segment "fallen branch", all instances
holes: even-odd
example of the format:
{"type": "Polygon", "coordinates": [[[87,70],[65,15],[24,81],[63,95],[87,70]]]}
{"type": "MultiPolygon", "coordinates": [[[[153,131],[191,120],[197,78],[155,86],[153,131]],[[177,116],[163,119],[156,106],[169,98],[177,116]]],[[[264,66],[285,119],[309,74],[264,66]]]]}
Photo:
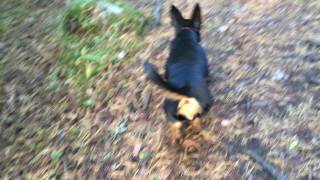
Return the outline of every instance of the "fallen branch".
{"type": "Polygon", "coordinates": [[[259,165],[273,176],[277,179],[275,180],[289,180],[289,178],[279,170],[275,167],[266,161],[257,153],[251,150],[247,150],[246,153],[259,164],[259,165]]]}

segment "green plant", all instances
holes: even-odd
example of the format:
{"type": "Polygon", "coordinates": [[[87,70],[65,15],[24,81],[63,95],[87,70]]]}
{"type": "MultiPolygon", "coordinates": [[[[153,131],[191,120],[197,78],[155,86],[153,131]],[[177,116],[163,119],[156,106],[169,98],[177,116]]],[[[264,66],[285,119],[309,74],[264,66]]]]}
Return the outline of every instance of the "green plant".
{"type": "Polygon", "coordinates": [[[51,159],[54,164],[56,164],[61,158],[63,154],[63,152],[59,150],[54,150],[51,154],[51,159]]]}
{"type": "Polygon", "coordinates": [[[92,84],[88,80],[98,76],[102,73],[107,70],[108,65],[111,64],[126,62],[133,62],[136,58],[137,53],[143,46],[143,35],[148,31],[151,18],[145,16],[140,12],[134,9],[125,3],[105,0],[72,0],[69,8],[65,13],[64,20],[60,27],[60,31],[56,35],[56,40],[60,45],[61,52],[59,62],[62,67],[64,67],[63,76],[67,83],[74,83],[84,89],[92,84]],[[120,14],[108,14],[102,17],[99,16],[105,12],[98,6],[102,3],[110,3],[122,9],[120,14]]]}

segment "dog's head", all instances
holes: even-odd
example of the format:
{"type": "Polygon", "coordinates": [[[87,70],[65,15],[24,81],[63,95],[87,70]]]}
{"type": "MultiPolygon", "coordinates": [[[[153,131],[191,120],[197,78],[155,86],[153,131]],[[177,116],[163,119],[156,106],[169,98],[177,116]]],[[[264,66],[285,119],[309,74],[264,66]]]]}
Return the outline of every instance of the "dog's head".
{"type": "Polygon", "coordinates": [[[193,120],[202,113],[202,108],[199,103],[195,98],[185,98],[181,99],[178,105],[177,109],[177,113],[178,117],[182,117],[183,119],[192,120],[193,120]]]}
{"type": "Polygon", "coordinates": [[[182,15],[180,11],[173,5],[171,7],[171,12],[170,10],[171,16],[171,20],[172,24],[175,28],[176,32],[177,33],[183,30],[189,30],[194,31],[197,35],[198,41],[200,41],[200,37],[201,21],[201,9],[198,3],[197,3],[194,8],[193,12],[190,19],[185,19],[182,15]]]}

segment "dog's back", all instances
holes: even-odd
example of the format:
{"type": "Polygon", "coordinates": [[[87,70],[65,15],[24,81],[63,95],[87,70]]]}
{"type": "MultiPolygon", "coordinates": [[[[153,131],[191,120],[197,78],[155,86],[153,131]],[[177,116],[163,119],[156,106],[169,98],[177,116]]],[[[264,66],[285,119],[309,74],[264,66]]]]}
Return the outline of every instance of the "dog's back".
{"type": "Polygon", "coordinates": [[[170,84],[174,85],[178,88],[198,86],[196,85],[208,77],[208,66],[207,59],[205,53],[203,49],[197,40],[196,33],[190,30],[183,30],[177,34],[176,38],[172,41],[168,61],[166,65],[166,78],[170,84]]]}

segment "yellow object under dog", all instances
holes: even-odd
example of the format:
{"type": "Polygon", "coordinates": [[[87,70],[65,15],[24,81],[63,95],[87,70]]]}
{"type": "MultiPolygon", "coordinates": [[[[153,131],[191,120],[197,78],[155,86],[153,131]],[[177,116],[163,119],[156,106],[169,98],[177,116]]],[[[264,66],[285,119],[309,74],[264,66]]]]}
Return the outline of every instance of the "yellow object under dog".
{"type": "Polygon", "coordinates": [[[178,105],[178,109],[177,113],[178,115],[182,115],[189,120],[194,120],[194,119],[197,115],[202,113],[202,109],[198,101],[194,98],[184,98],[182,99],[181,99],[178,105]]]}
{"type": "Polygon", "coordinates": [[[202,113],[202,108],[199,102],[196,98],[192,97],[185,96],[177,93],[170,92],[166,92],[165,96],[170,99],[178,100],[179,101],[177,109],[177,114],[175,115],[181,115],[187,119],[190,120],[194,120],[194,119],[197,115],[202,113]]]}

